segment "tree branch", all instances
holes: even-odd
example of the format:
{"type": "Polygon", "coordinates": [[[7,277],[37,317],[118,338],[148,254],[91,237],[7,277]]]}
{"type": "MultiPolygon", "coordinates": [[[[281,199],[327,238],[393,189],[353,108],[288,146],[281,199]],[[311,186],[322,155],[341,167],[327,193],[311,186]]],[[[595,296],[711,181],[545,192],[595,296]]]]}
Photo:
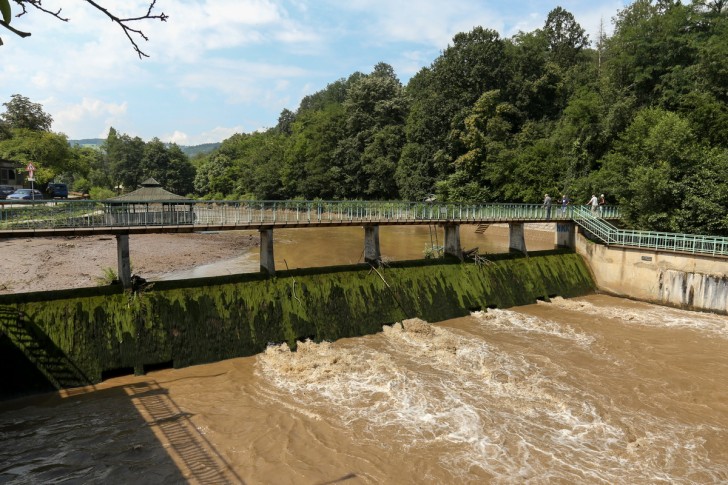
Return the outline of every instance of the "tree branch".
{"type": "MultiPolygon", "coordinates": [[[[140,59],[144,57],[149,57],[146,53],[141,50],[137,42],[138,38],[148,41],[148,38],[141,29],[132,28],[131,23],[146,20],[158,20],[164,22],[169,18],[165,13],[153,14],[152,12],[156,4],[156,0],[151,0],[145,15],[134,17],[122,18],[110,12],[109,10],[93,0],[83,0],[107,16],[113,22],[120,26],[136,52],[140,59]]],[[[12,0],[23,10],[15,17],[20,17],[28,13],[26,5],[29,5],[64,22],[68,22],[69,19],[61,16],[61,9],[54,11],[48,10],[42,6],[42,0],[12,0]]],[[[7,23],[0,20],[0,26],[4,27],[20,37],[28,37],[32,33],[20,31],[12,27],[7,23]]]]}

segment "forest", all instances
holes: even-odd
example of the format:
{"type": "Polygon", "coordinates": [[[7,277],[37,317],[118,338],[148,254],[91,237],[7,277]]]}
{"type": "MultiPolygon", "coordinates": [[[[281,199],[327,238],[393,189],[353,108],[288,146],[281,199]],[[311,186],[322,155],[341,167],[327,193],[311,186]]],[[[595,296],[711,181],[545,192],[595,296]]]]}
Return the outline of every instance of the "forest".
{"type": "Polygon", "coordinates": [[[66,135],[50,132],[50,123],[28,123],[11,104],[23,103],[43,119],[42,108],[16,94],[0,117],[0,158],[30,162],[42,138],[55,159],[38,176],[72,183],[72,187],[101,195],[120,185],[130,190],[151,175],[173,192],[209,199],[319,199],[422,200],[432,193],[441,201],[476,203],[497,202],[541,203],[546,192],[557,198],[565,194],[576,204],[583,204],[594,194],[605,194],[608,203],[622,206],[625,224],[632,228],[728,236],[728,7],[725,0],[694,0],[688,4],[673,0],[637,0],[616,14],[610,36],[603,27],[595,39],[590,39],[571,13],[558,6],[548,13],[542,28],[505,38],[485,26],[455,35],[438,57],[403,85],[390,64],[378,63],[370,73],[355,72],[304,98],[295,110],[283,109],[275,126],[259,132],[235,134],[212,152],[189,159],[174,145],[166,145],[157,139],[147,142],[111,130],[102,150],[62,146],[66,135]]]}

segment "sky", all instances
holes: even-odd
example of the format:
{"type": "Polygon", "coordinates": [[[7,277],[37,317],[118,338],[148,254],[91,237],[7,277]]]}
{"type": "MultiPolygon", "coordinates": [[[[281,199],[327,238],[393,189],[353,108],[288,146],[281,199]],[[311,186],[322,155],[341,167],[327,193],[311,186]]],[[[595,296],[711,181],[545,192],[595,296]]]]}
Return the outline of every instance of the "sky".
{"type": "MultiPolygon", "coordinates": [[[[129,135],[186,145],[220,142],[236,133],[249,133],[275,126],[282,109],[296,111],[302,98],[354,73],[370,73],[379,61],[391,65],[404,85],[423,67],[428,67],[452,42],[453,35],[480,26],[498,31],[503,39],[542,27],[549,12],[559,5],[571,13],[593,40],[602,22],[607,33],[613,32],[612,18],[630,1],[624,0],[498,0],[342,0],[157,0],[153,13],[166,13],[168,22],[148,20],[135,24],[150,40],[136,39],[148,58],[139,59],[121,28],[85,1],[43,0],[43,7],[70,19],[65,23],[30,7],[27,15],[12,19],[11,26],[33,34],[23,39],[0,27],[0,103],[6,103],[17,93],[42,106],[53,118],[52,130],[66,134],[69,139],[106,138],[110,127],[129,135]]],[[[147,12],[149,2],[96,0],[118,16],[136,17],[147,12]]],[[[11,1],[14,15],[19,7],[11,1]]]]}

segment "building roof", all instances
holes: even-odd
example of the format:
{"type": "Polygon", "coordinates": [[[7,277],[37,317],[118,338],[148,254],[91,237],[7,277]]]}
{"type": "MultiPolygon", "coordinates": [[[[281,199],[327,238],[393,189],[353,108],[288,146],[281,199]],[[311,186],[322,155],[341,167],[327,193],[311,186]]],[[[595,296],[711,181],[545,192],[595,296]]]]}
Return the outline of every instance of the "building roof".
{"type": "Polygon", "coordinates": [[[160,183],[153,178],[149,178],[142,183],[140,188],[132,192],[108,199],[109,202],[132,203],[140,203],[163,202],[190,200],[183,196],[177,195],[162,188],[160,183]]]}

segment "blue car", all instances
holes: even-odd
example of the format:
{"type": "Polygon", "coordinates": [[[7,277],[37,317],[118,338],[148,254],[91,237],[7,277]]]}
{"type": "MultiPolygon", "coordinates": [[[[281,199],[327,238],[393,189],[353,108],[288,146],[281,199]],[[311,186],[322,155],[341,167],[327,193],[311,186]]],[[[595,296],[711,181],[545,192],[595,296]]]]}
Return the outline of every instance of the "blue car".
{"type": "Polygon", "coordinates": [[[14,192],[7,196],[7,200],[43,200],[43,193],[36,189],[26,189],[18,189],[14,192]]]}

